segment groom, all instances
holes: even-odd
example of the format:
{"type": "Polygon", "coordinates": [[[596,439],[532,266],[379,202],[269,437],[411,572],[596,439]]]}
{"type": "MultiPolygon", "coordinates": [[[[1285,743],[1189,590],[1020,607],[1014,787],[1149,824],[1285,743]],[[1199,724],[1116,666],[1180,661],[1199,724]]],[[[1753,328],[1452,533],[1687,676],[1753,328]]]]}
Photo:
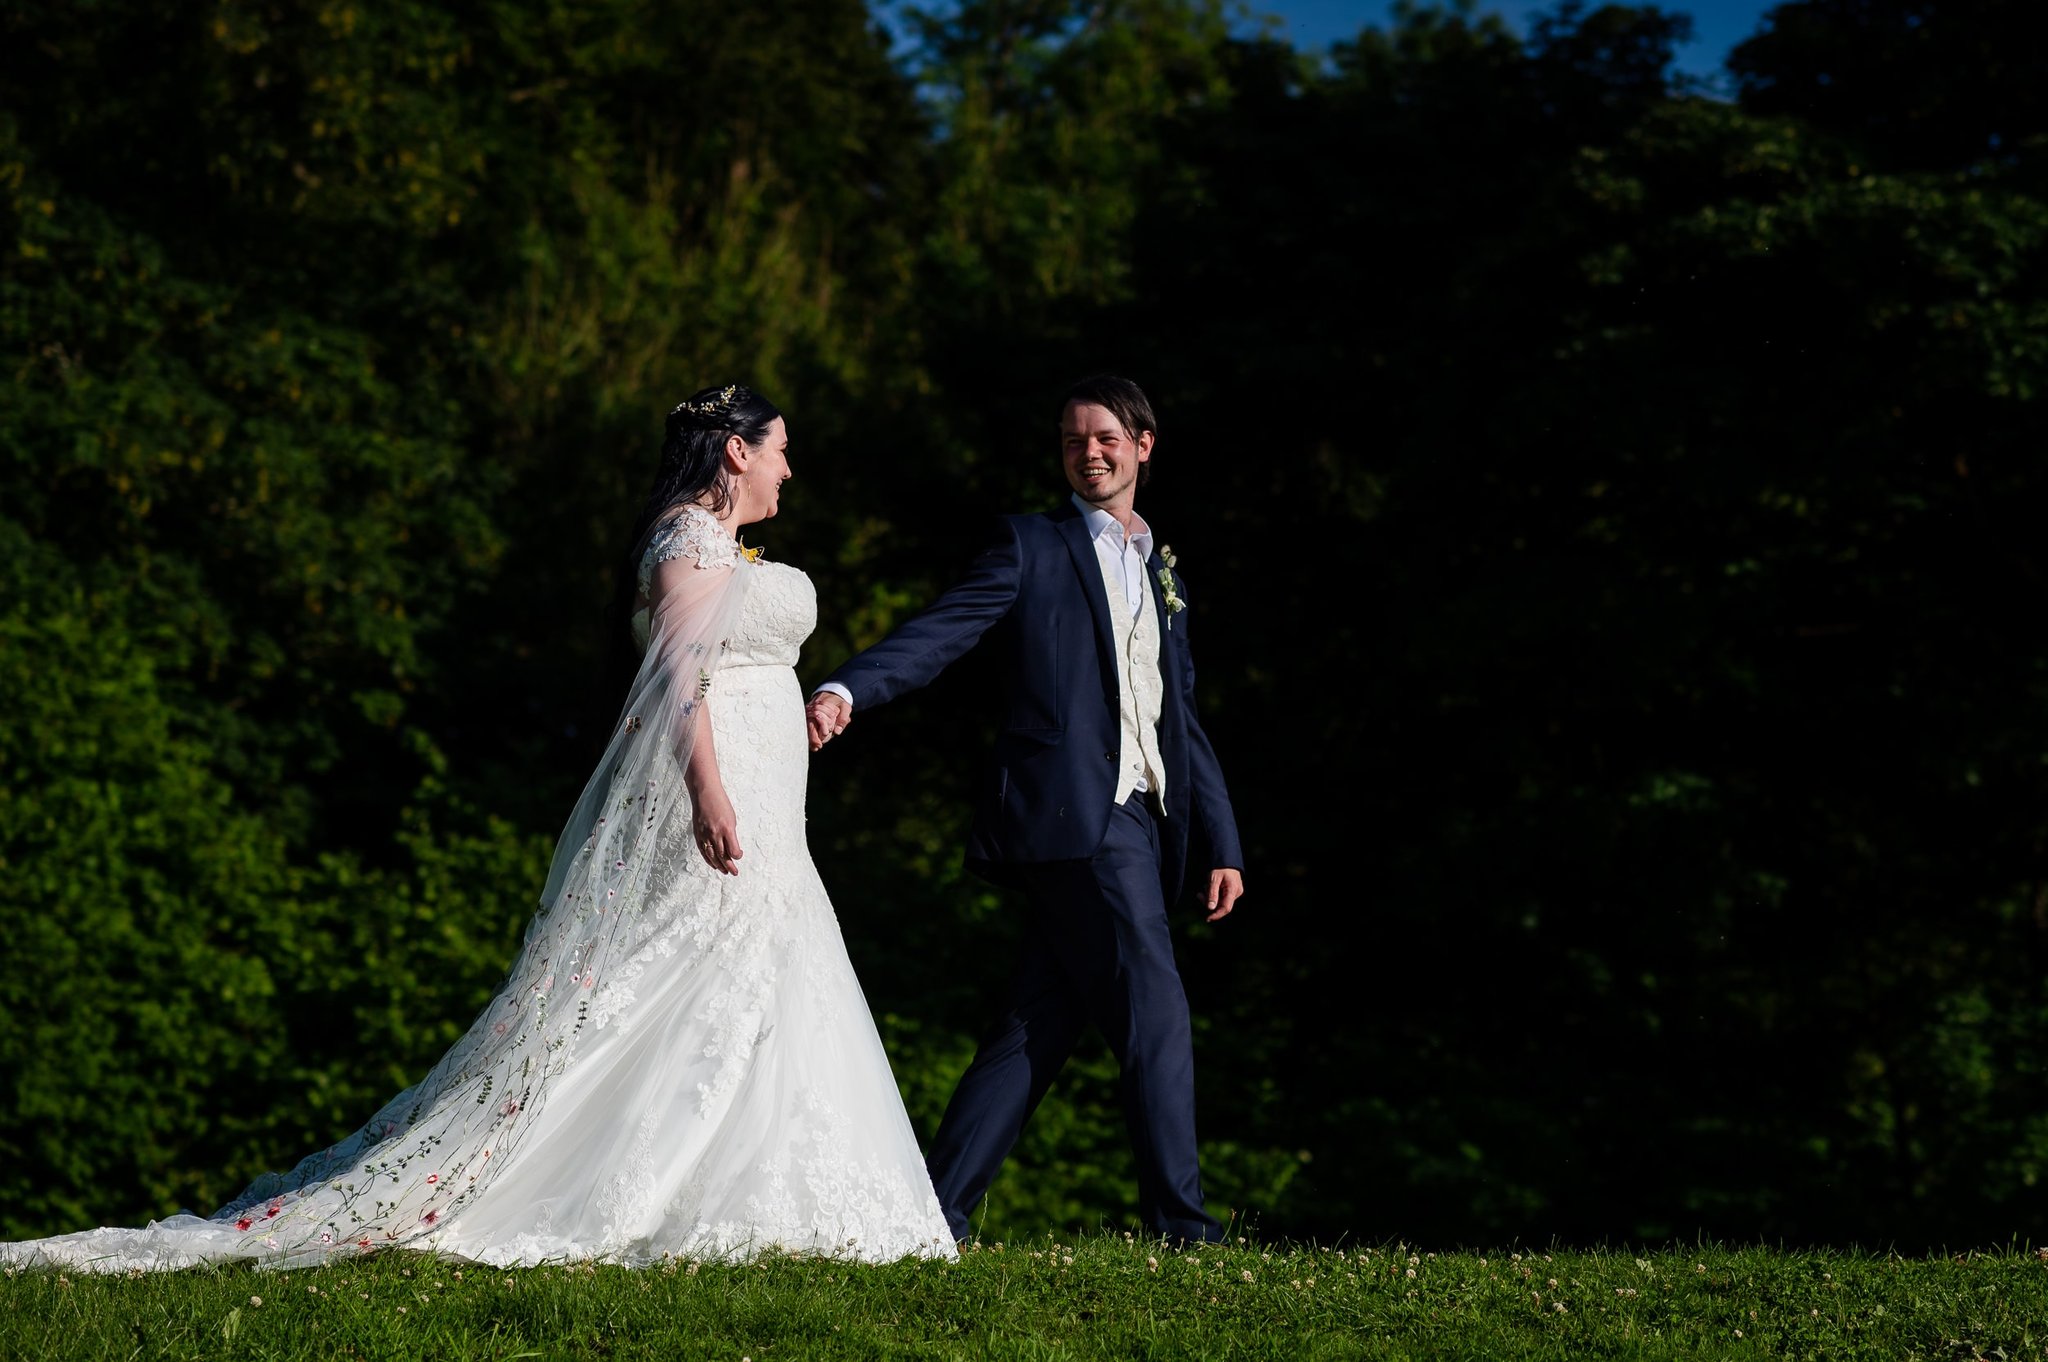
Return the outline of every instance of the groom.
{"type": "Polygon", "coordinates": [[[1062,466],[1074,497],[1050,513],[1009,516],[965,577],[923,613],[838,669],[806,709],[814,751],[865,711],[925,684],[985,636],[1001,651],[1005,683],[992,769],[977,781],[967,866],[980,875],[1022,888],[1031,904],[1024,945],[1003,1013],[988,1033],[950,1101],[927,1158],[936,1194],[957,1240],[969,1237],[971,1212],[1089,1022],[1103,1031],[1121,1067],[1120,1095],[1138,1166],[1141,1212],[1150,1230],[1173,1239],[1220,1240],[1222,1227],[1204,1209],[1194,1127],[1194,1088],[1189,1010],[1174,960],[1167,909],[1182,891],[1191,845],[1201,851],[1208,921],[1228,916],[1243,890],[1236,824],[1217,759],[1196,713],[1185,586],[1133,502],[1154,450],[1156,419],[1137,385],[1104,375],[1070,389],[1060,419],[1062,466]]]}

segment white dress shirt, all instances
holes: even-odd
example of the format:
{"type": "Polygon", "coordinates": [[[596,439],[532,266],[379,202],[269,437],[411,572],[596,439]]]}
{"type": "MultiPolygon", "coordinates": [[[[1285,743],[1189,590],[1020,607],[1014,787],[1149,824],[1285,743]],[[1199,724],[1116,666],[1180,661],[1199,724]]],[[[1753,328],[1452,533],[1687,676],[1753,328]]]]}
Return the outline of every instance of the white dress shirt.
{"type": "Polygon", "coordinates": [[[1133,619],[1149,600],[1146,578],[1147,563],[1153,549],[1153,535],[1147,523],[1133,511],[1131,531],[1127,534],[1113,514],[1087,503],[1077,493],[1072,500],[1085,519],[1106,579],[1118,582],[1133,619]]]}

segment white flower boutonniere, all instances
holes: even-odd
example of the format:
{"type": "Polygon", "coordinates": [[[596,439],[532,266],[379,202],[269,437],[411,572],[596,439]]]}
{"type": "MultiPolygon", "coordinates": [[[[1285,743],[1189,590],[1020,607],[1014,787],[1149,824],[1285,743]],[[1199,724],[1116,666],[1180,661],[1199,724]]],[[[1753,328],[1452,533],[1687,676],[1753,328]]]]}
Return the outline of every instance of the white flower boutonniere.
{"type": "Polygon", "coordinates": [[[1185,602],[1178,593],[1178,580],[1174,571],[1178,560],[1169,546],[1160,545],[1159,555],[1163,564],[1157,575],[1163,594],[1163,600],[1168,612],[1167,628],[1171,630],[1171,617],[1187,608],[1185,602]]]}

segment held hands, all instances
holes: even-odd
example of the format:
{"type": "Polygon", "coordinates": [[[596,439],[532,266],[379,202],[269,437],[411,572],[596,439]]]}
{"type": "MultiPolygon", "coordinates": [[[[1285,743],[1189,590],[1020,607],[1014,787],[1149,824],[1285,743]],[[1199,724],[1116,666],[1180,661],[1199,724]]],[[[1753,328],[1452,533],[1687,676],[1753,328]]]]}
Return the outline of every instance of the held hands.
{"type": "Polygon", "coordinates": [[[806,714],[811,751],[815,753],[833,736],[844,731],[851,719],[850,707],[840,696],[828,691],[821,691],[812,696],[806,707],[806,714]]]}
{"type": "Polygon", "coordinates": [[[1211,871],[1206,900],[1208,912],[1205,921],[1215,922],[1229,915],[1243,892],[1242,872],[1228,868],[1218,868],[1211,871]]]}
{"type": "Polygon", "coordinates": [[[711,868],[725,874],[738,875],[738,861],[744,856],[738,838],[736,813],[723,788],[693,791],[693,835],[698,850],[711,868]]]}

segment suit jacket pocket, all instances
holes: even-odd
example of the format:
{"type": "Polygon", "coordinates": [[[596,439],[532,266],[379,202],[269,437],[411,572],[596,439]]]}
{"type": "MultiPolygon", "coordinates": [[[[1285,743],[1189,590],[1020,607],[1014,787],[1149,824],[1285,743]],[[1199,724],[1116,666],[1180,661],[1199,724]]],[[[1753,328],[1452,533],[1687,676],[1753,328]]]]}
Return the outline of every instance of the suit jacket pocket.
{"type": "Polygon", "coordinates": [[[998,746],[1013,745],[1055,745],[1065,737],[1065,729],[1057,727],[1007,727],[998,734],[998,746]]]}
{"type": "Polygon", "coordinates": [[[1007,711],[1006,733],[1060,732],[1059,619],[1055,612],[1027,622],[1025,634],[1018,639],[1014,657],[1014,666],[1006,687],[1007,711]]]}

